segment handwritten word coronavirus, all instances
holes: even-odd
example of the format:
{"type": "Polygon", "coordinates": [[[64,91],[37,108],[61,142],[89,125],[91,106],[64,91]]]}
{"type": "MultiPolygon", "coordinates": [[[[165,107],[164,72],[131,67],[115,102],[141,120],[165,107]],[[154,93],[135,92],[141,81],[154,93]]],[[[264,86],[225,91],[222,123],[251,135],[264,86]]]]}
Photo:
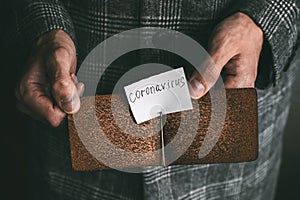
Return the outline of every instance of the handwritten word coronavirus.
{"type": "Polygon", "coordinates": [[[178,87],[182,88],[186,84],[184,75],[179,78],[174,80],[169,80],[165,82],[161,83],[151,84],[141,88],[137,89],[129,94],[128,99],[129,99],[131,103],[133,103],[142,98],[146,96],[153,95],[157,93],[163,92],[163,91],[172,89],[178,87]]]}

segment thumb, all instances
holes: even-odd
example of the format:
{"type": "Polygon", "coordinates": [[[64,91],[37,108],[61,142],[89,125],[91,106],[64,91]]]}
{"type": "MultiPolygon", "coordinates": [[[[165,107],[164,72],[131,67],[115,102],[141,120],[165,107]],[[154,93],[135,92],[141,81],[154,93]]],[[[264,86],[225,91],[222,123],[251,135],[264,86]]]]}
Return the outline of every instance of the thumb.
{"type": "Polygon", "coordinates": [[[70,114],[74,113],[78,111],[80,107],[80,100],[76,85],[73,80],[76,62],[76,57],[73,58],[65,49],[59,49],[54,52],[53,57],[50,57],[47,63],[48,72],[52,86],[52,95],[57,105],[65,112],[70,114]]]}
{"type": "Polygon", "coordinates": [[[188,83],[190,95],[193,99],[198,99],[206,94],[214,84],[215,84],[219,77],[220,73],[220,69],[209,59],[204,62],[201,66],[197,68],[190,78],[188,83]]]}
{"type": "Polygon", "coordinates": [[[206,94],[214,85],[217,81],[220,75],[223,68],[234,55],[234,53],[231,53],[227,51],[224,51],[224,48],[213,48],[210,52],[210,58],[207,58],[197,69],[192,75],[190,79],[189,80],[189,88],[190,94],[193,99],[198,99],[206,94]]]}

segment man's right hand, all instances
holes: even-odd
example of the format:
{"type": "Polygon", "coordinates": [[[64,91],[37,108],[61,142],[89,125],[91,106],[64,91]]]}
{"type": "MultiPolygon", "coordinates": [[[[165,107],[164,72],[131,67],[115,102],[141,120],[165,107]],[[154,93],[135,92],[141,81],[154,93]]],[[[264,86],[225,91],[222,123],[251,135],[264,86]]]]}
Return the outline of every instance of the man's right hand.
{"type": "Polygon", "coordinates": [[[26,70],[16,88],[17,106],[20,111],[36,119],[47,123],[54,127],[59,126],[65,116],[66,113],[74,113],[78,111],[80,107],[80,101],[79,97],[83,94],[84,87],[83,83],[78,83],[75,75],[76,65],[76,51],[74,43],[67,33],[61,30],[54,30],[44,34],[37,39],[34,44],[31,52],[25,66],[26,70]]]}

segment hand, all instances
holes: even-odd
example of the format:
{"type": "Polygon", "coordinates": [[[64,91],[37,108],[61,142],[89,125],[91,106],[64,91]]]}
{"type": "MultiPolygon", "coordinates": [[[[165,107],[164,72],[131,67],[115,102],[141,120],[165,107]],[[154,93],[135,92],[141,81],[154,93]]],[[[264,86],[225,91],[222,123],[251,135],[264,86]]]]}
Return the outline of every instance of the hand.
{"type": "Polygon", "coordinates": [[[77,83],[75,74],[76,64],[76,52],[74,44],[71,38],[63,30],[54,30],[42,35],[36,40],[25,66],[26,70],[16,88],[17,106],[19,110],[38,120],[45,122],[54,127],[59,126],[66,113],[74,113],[78,111],[80,107],[80,101],[79,96],[83,94],[84,85],[81,83],[77,83]]]}
{"type": "Polygon", "coordinates": [[[210,39],[208,51],[215,65],[208,65],[203,74],[202,73],[203,79],[197,70],[189,79],[190,87],[190,93],[192,98],[197,99],[201,97],[208,92],[210,88],[214,85],[221,73],[223,79],[225,88],[234,88],[253,87],[257,76],[257,72],[258,64],[263,42],[263,32],[248,16],[242,13],[236,13],[223,21],[215,28],[210,39]]]}

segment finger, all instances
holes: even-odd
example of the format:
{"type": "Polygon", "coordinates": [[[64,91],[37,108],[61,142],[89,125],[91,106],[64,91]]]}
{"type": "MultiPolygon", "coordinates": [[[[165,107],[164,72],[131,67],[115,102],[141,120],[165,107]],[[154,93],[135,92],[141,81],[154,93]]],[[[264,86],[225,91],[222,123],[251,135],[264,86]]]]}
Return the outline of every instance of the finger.
{"type": "Polygon", "coordinates": [[[235,56],[237,51],[233,47],[228,44],[229,43],[222,35],[216,37],[210,42],[209,53],[211,59],[207,59],[193,74],[189,81],[190,85],[189,90],[190,90],[190,94],[193,99],[197,99],[201,97],[208,92],[211,87],[215,84],[218,79],[223,68],[228,62],[230,60],[235,56]]]}
{"type": "Polygon", "coordinates": [[[79,97],[82,97],[84,92],[84,84],[81,82],[79,82],[77,76],[75,74],[71,74],[71,78],[75,84],[77,89],[77,94],[78,92],[79,97]]]}
{"type": "Polygon", "coordinates": [[[52,84],[52,95],[56,102],[59,107],[65,112],[70,114],[74,113],[78,111],[80,107],[80,101],[76,86],[72,77],[75,62],[73,58],[63,49],[58,49],[53,53],[53,57],[48,58],[47,67],[48,71],[52,84]]]}
{"type": "Polygon", "coordinates": [[[37,120],[42,121],[54,127],[56,127],[60,125],[65,116],[65,113],[61,111],[61,109],[54,105],[53,104],[50,98],[41,94],[36,94],[26,98],[24,102],[18,102],[17,104],[17,108],[22,112],[32,117],[37,120]]]}
{"type": "Polygon", "coordinates": [[[77,92],[80,98],[81,96],[82,98],[84,91],[85,88],[83,83],[81,82],[80,82],[76,84],[77,92]]]}
{"type": "Polygon", "coordinates": [[[74,74],[76,73],[71,73],[71,78],[72,80],[75,84],[76,86],[78,83],[78,79],[76,75],[74,74]]]}
{"type": "Polygon", "coordinates": [[[206,61],[194,72],[189,80],[189,88],[190,94],[193,99],[198,99],[207,93],[210,89],[210,88],[214,86],[219,77],[223,67],[226,63],[225,59],[220,61],[216,59],[218,58],[213,57],[211,58],[213,59],[209,59],[206,61]],[[214,59],[218,62],[214,62],[213,60],[214,59]]]}
{"type": "Polygon", "coordinates": [[[215,82],[220,73],[212,63],[207,63],[207,62],[200,67],[194,72],[189,80],[189,84],[188,84],[191,97],[195,99],[197,99],[204,95],[215,82]]]}
{"type": "Polygon", "coordinates": [[[69,114],[70,114],[74,113],[78,111],[80,107],[80,103],[79,94],[78,94],[76,85],[74,84],[68,76],[62,76],[54,82],[52,88],[52,94],[58,106],[65,112],[69,114]]]}
{"type": "Polygon", "coordinates": [[[253,88],[255,83],[257,73],[254,67],[252,66],[256,64],[254,63],[246,58],[247,59],[243,59],[243,57],[234,60],[232,60],[224,67],[222,71],[222,75],[224,83],[225,88],[253,88]]]}
{"type": "Polygon", "coordinates": [[[249,81],[246,76],[238,76],[228,75],[223,78],[224,82],[225,89],[226,88],[252,88],[254,87],[254,83],[249,81]]]}

